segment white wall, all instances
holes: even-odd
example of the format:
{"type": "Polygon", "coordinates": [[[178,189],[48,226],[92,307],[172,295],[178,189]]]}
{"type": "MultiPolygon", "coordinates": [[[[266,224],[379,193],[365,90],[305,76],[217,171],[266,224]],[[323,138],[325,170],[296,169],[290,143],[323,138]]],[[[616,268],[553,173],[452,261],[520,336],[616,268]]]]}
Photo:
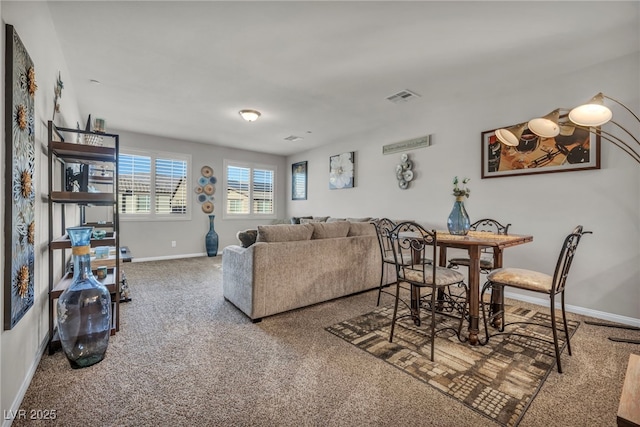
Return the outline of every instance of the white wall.
{"type": "MultiPolygon", "coordinates": [[[[273,165],[277,167],[278,177],[276,184],[276,212],[278,217],[285,217],[286,175],[285,157],[230,148],[171,139],[110,129],[109,132],[119,133],[121,151],[128,149],[142,149],[187,154],[192,156],[192,173],[190,186],[194,184],[199,177],[202,166],[211,166],[217,179],[214,207],[215,221],[215,229],[219,236],[219,255],[226,245],[237,244],[236,231],[254,227],[271,220],[240,220],[223,218],[222,207],[223,159],[273,165]]],[[[196,201],[192,186],[190,192],[191,202],[189,206],[191,213],[191,220],[183,221],[120,221],[120,244],[129,247],[135,259],[150,259],[168,257],[179,257],[206,254],[204,239],[209,229],[208,215],[201,211],[201,204],[196,201]],[[176,247],[171,247],[171,241],[176,241],[176,247]]]]}
{"type": "MultiPolygon", "coordinates": [[[[617,148],[606,142],[602,146],[602,169],[596,170],[496,178],[482,180],[480,162],[481,132],[522,122],[547,113],[555,108],[579,105],[600,91],[620,100],[635,111],[640,111],[638,54],[577,72],[553,81],[525,82],[508,90],[498,87],[486,87],[475,96],[459,101],[431,103],[428,97],[398,107],[406,109],[406,120],[391,129],[377,129],[367,135],[291,156],[288,160],[289,183],[291,163],[307,160],[309,175],[308,201],[292,201],[287,197],[287,211],[291,216],[322,215],[359,217],[366,216],[412,219],[440,229],[446,229],[446,221],[454,200],[451,194],[453,176],[470,177],[471,196],[465,203],[472,220],[488,216],[512,224],[511,233],[534,235],[534,242],[505,250],[504,265],[538,269],[552,273],[563,238],[579,223],[595,234],[584,237],[575,259],[567,293],[568,304],[578,306],[574,310],[588,309],[640,320],[640,166],[617,148]],[[382,146],[428,134],[432,135],[432,146],[408,152],[414,163],[415,177],[408,190],[399,190],[395,176],[395,165],[399,162],[400,154],[382,155],[382,146]],[[328,190],[329,156],[347,151],[356,151],[356,187],[352,189],[328,190]]],[[[612,105],[615,119],[628,123],[638,136],[638,123],[633,122],[625,111],[612,105]]],[[[612,124],[604,128],[613,131],[612,124]]]]}
{"type": "MultiPolygon", "coordinates": [[[[48,267],[47,258],[48,224],[46,203],[47,187],[47,121],[51,119],[53,114],[53,91],[59,71],[65,84],[60,104],[62,112],[56,116],[56,124],[75,127],[75,122],[80,119],[72,85],[64,78],[69,75],[51,22],[47,4],[43,2],[3,2],[1,11],[3,24],[1,34],[2,58],[5,58],[5,23],[14,26],[34,63],[38,88],[35,98],[35,128],[36,158],[34,183],[36,194],[36,217],[35,301],[34,305],[12,330],[2,331],[0,337],[0,401],[3,412],[17,408],[35,370],[48,333],[48,267]]],[[[0,307],[4,307],[4,290],[0,295],[0,307]]],[[[4,92],[4,66],[2,66],[2,89],[4,92]]],[[[0,152],[5,155],[4,126],[3,131],[3,148],[0,152]]],[[[5,161],[4,156],[1,162],[4,176],[5,161]]],[[[4,194],[4,181],[1,189],[4,194]]],[[[0,117],[5,117],[4,110],[0,117]]],[[[4,241],[1,248],[4,252],[4,241]]],[[[0,200],[4,200],[3,193],[0,200]]]]}

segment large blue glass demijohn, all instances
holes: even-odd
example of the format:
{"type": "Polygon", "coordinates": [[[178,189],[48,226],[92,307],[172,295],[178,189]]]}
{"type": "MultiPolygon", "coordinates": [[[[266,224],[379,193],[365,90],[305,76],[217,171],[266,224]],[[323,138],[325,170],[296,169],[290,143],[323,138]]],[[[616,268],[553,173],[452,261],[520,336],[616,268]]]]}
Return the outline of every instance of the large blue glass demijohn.
{"type": "Polygon", "coordinates": [[[93,227],[69,227],[67,232],[71,241],[74,267],[72,283],[68,287],[60,296],[57,302],[57,320],[58,330],[63,350],[69,361],[72,368],[76,369],[90,366],[103,360],[107,349],[111,326],[111,301],[110,294],[106,287],[97,280],[92,273],[90,259],[90,240],[93,227]]]}

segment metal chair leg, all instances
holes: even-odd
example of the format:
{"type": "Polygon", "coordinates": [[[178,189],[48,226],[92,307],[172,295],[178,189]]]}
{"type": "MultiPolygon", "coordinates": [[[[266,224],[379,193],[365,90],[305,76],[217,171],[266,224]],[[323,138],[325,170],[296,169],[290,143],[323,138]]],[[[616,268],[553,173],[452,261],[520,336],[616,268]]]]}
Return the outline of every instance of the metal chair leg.
{"type": "MultiPolygon", "coordinates": [[[[434,362],[435,344],[435,326],[436,304],[436,297],[437,291],[436,293],[437,288],[433,285],[431,295],[431,361],[434,362]]],[[[419,316],[419,310],[418,312],[418,318],[419,316]]]]}
{"type": "Polygon", "coordinates": [[[568,354],[571,355],[571,350],[570,339],[569,335],[565,309],[565,297],[564,290],[561,294],[561,300],[562,312],[564,327],[565,334],[568,354]]]}
{"type": "Polygon", "coordinates": [[[384,273],[385,267],[385,263],[384,261],[382,262],[381,275],[379,289],[377,298],[377,302],[376,306],[379,306],[380,302],[381,296],[384,280],[384,273]]]}
{"type": "Polygon", "coordinates": [[[553,293],[550,300],[551,301],[550,308],[551,319],[553,336],[555,351],[557,368],[559,373],[562,373],[560,354],[558,343],[557,328],[555,315],[554,298],[553,293]]]}
{"type": "Polygon", "coordinates": [[[396,321],[397,313],[399,298],[400,287],[400,283],[399,280],[396,284],[396,297],[394,307],[394,311],[392,319],[390,335],[389,340],[390,343],[391,341],[392,343],[395,326],[396,321]]]}

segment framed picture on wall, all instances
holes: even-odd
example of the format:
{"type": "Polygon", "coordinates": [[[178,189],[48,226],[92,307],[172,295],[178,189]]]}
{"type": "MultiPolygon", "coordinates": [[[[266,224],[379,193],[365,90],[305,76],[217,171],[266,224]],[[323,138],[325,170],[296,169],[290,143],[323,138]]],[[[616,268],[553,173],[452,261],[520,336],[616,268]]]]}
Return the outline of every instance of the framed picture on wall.
{"type": "Polygon", "coordinates": [[[353,188],[355,183],[354,178],[354,158],[355,152],[348,152],[337,155],[330,156],[330,165],[329,188],[334,189],[353,188]]]}
{"type": "Polygon", "coordinates": [[[540,137],[532,133],[529,129],[525,129],[516,146],[508,146],[500,142],[495,135],[495,130],[481,132],[481,144],[482,178],[488,178],[556,172],[564,172],[600,168],[600,136],[587,130],[569,125],[560,125],[560,134],[555,137],[549,138],[540,137]]]}
{"type": "Polygon", "coordinates": [[[292,200],[307,200],[307,161],[303,161],[296,163],[292,164],[292,200]]]}

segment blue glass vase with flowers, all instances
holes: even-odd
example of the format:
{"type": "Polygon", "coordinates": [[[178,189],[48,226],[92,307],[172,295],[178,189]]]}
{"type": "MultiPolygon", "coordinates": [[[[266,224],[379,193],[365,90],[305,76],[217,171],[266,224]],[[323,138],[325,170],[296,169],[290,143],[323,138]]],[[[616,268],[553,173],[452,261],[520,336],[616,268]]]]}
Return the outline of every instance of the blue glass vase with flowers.
{"type": "Polygon", "coordinates": [[[469,197],[470,193],[470,189],[465,185],[471,180],[465,177],[462,181],[462,187],[459,186],[460,183],[457,176],[453,180],[454,189],[452,194],[457,197],[447,221],[448,232],[453,235],[465,235],[468,233],[470,226],[470,219],[464,205],[464,199],[469,197]]]}

